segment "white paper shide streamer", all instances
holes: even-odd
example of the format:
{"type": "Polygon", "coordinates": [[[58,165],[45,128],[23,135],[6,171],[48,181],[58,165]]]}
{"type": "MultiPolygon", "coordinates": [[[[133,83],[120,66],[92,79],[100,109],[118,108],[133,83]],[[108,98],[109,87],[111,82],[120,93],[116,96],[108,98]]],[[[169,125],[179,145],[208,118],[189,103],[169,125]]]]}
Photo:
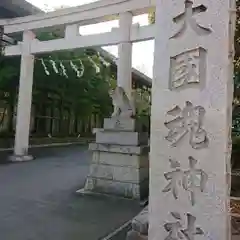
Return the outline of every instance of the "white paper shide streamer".
{"type": "Polygon", "coordinates": [[[85,69],[83,64],[81,60],[82,59],[79,59],[80,65],[80,69],[81,73],[80,71],[80,76],[81,78],[84,74],[85,69]]]}
{"type": "Polygon", "coordinates": [[[44,69],[46,75],[50,75],[50,72],[48,70],[46,65],[45,64],[43,59],[41,59],[41,62],[44,69]]]}
{"type": "Polygon", "coordinates": [[[73,61],[70,61],[70,65],[72,68],[76,73],[78,78],[82,77],[81,76],[81,73],[78,68],[77,65],[74,64],[73,61]]]}
{"type": "Polygon", "coordinates": [[[99,73],[100,72],[100,68],[94,61],[91,57],[88,57],[89,60],[93,65],[96,71],[96,73],[99,73]]]}
{"type": "Polygon", "coordinates": [[[54,60],[50,60],[50,62],[52,65],[53,69],[57,75],[59,72],[59,71],[56,65],[56,62],[54,60]]]}
{"type": "Polygon", "coordinates": [[[68,77],[65,66],[64,66],[62,62],[60,60],[60,67],[62,71],[63,77],[64,75],[67,79],[68,77]]]}
{"type": "Polygon", "coordinates": [[[110,65],[110,63],[105,60],[100,54],[98,51],[98,56],[103,65],[106,65],[104,66],[109,67],[110,65]]]}
{"type": "MultiPolygon", "coordinates": [[[[67,78],[68,78],[68,76],[66,68],[64,65],[64,62],[66,62],[70,64],[70,65],[74,72],[75,71],[78,78],[80,78],[84,75],[85,69],[84,65],[81,59],[69,60],[58,60],[54,61],[53,59],[46,59],[48,60],[41,59],[37,59],[40,60],[44,69],[45,74],[49,76],[50,74],[50,73],[45,62],[47,62],[46,61],[50,63],[53,69],[56,74],[60,74],[67,78]],[[79,63],[79,67],[77,64],[74,63],[77,62],[79,63]],[[59,65],[59,69],[58,67],[59,65]]],[[[95,61],[89,56],[87,58],[91,63],[95,69],[96,73],[100,73],[101,69],[95,61]]],[[[110,65],[104,58],[99,55],[99,59],[103,65],[108,66],[110,65]]]]}
{"type": "Polygon", "coordinates": [[[103,57],[99,56],[100,61],[104,64],[102,65],[106,65],[104,66],[108,67],[110,66],[110,63],[106,61],[103,57]]]}

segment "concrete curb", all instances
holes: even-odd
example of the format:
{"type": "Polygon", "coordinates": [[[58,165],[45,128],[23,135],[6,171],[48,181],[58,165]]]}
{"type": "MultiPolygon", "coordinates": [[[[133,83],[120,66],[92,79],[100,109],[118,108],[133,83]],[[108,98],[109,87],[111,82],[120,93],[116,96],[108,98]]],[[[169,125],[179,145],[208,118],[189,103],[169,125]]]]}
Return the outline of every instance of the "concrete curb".
{"type": "Polygon", "coordinates": [[[99,239],[102,240],[125,240],[128,232],[129,231],[131,230],[131,226],[132,220],[130,220],[114,231],[107,236],[103,238],[99,239]]]}
{"type": "MultiPolygon", "coordinates": [[[[145,219],[146,213],[148,219],[148,207],[144,207],[141,212],[137,214],[134,218],[127,222],[117,229],[111,233],[106,237],[100,240],[126,240],[127,236],[130,231],[135,232],[138,234],[141,234],[138,236],[144,236],[136,239],[145,239],[144,233],[145,235],[147,231],[148,233],[148,221],[141,221],[145,219]]],[[[130,239],[135,239],[134,237],[130,239]]]]}
{"type": "MultiPolygon", "coordinates": [[[[47,144],[31,145],[29,147],[30,149],[33,148],[51,147],[67,146],[74,145],[81,145],[88,144],[88,141],[84,142],[78,142],[62,143],[57,143],[47,144]]],[[[9,151],[11,151],[15,149],[13,148],[0,148],[0,152],[9,151]]]]}

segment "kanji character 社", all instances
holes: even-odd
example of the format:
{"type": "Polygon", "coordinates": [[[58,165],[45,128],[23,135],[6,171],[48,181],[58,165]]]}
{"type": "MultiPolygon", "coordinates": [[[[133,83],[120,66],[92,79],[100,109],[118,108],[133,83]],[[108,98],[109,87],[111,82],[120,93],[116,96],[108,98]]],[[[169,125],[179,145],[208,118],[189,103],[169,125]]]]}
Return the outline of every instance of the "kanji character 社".
{"type": "Polygon", "coordinates": [[[198,227],[195,227],[196,217],[188,213],[187,216],[187,227],[185,230],[183,227],[182,218],[180,214],[176,212],[171,212],[172,217],[176,219],[178,221],[164,224],[164,229],[169,233],[165,240],[180,240],[184,239],[189,240],[193,240],[195,239],[195,235],[204,235],[204,233],[202,229],[198,227]]]}
{"type": "Polygon", "coordinates": [[[164,226],[165,230],[169,233],[165,240],[176,240],[183,239],[184,235],[183,236],[182,229],[183,227],[181,222],[182,220],[180,214],[176,212],[171,212],[172,217],[176,219],[178,221],[164,224],[164,226]]]}

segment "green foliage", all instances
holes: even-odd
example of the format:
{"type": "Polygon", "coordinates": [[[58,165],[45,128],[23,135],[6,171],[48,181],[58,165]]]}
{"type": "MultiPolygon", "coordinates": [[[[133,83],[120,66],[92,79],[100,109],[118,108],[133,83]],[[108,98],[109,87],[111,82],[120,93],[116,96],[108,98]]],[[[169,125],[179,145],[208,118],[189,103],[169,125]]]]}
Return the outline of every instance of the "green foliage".
{"type": "MultiPolygon", "coordinates": [[[[84,74],[81,78],[77,77],[75,72],[67,61],[63,63],[67,73],[68,77],[63,76],[60,66],[56,61],[60,74],[55,73],[50,63],[46,64],[50,74],[49,76],[45,75],[41,62],[37,61],[35,68],[34,83],[34,89],[42,89],[46,88],[50,91],[59,96],[63,105],[66,104],[71,106],[71,107],[77,115],[84,117],[92,113],[107,114],[111,111],[111,103],[108,94],[110,75],[110,69],[105,66],[100,60],[96,51],[88,49],[77,49],[79,50],[71,51],[59,52],[51,54],[51,59],[56,60],[63,60],[81,59],[85,69],[84,74]],[[95,68],[88,58],[89,55],[100,68],[100,72],[98,74],[95,68]]],[[[42,40],[48,40],[59,36],[57,32],[55,32],[50,35],[43,33],[38,38],[42,40]]],[[[40,58],[49,59],[50,56],[44,55],[40,58]]],[[[45,92],[41,92],[42,96],[42,100],[44,101],[45,92]]],[[[78,66],[77,62],[74,63],[78,66]]]]}
{"type": "Polygon", "coordinates": [[[85,68],[84,75],[80,78],[78,78],[68,62],[64,63],[65,68],[68,75],[68,78],[62,75],[60,69],[60,74],[56,74],[53,70],[51,65],[47,65],[48,69],[50,72],[49,76],[45,75],[43,68],[40,62],[36,62],[34,83],[35,89],[43,89],[47,87],[48,90],[53,92],[59,96],[59,98],[71,105],[74,110],[78,112],[82,116],[91,114],[92,112],[105,113],[109,111],[110,101],[108,95],[108,91],[109,85],[107,81],[109,76],[108,75],[108,71],[105,66],[101,65],[100,61],[98,61],[97,56],[92,57],[96,63],[97,62],[101,69],[100,73],[96,73],[96,71],[91,62],[88,61],[84,52],[85,51],[76,51],[73,53],[65,53],[52,56],[52,59],[77,59],[79,58],[86,59],[82,61],[85,68]]]}
{"type": "Polygon", "coordinates": [[[232,155],[231,160],[232,168],[239,169],[239,164],[240,164],[239,160],[240,146],[240,137],[238,136],[234,136],[232,140],[232,155]]]}
{"type": "MultiPolygon", "coordinates": [[[[239,75],[240,73],[240,0],[236,0],[237,14],[236,25],[235,42],[235,72],[236,74],[234,75],[239,75]]],[[[238,82],[239,84],[239,81],[238,82]]]]}
{"type": "Polygon", "coordinates": [[[239,136],[240,134],[240,110],[239,112],[240,106],[240,100],[239,102],[240,96],[240,0],[238,0],[236,1],[237,13],[236,25],[235,40],[235,52],[234,71],[234,93],[233,112],[233,129],[232,127],[233,136],[239,136]]]}
{"type": "Polygon", "coordinates": [[[150,115],[150,111],[151,103],[150,105],[151,100],[150,98],[151,94],[152,93],[145,89],[137,89],[135,92],[135,103],[137,111],[137,113],[140,117],[140,115],[148,116],[150,115]]]}
{"type": "Polygon", "coordinates": [[[13,82],[16,83],[16,79],[19,75],[19,64],[20,62],[18,58],[9,58],[9,59],[1,57],[0,62],[0,89],[8,89],[11,87],[12,87],[13,82]]]}
{"type": "Polygon", "coordinates": [[[148,16],[148,20],[150,24],[154,24],[155,22],[155,11],[150,11],[152,12],[149,12],[148,16]]]}
{"type": "MultiPolygon", "coordinates": [[[[102,116],[108,116],[112,109],[111,101],[108,94],[109,88],[112,85],[116,82],[114,74],[111,72],[111,68],[104,65],[100,59],[98,54],[95,50],[87,49],[78,49],[73,51],[57,52],[46,55],[36,56],[34,71],[33,94],[33,102],[37,110],[37,116],[46,116],[49,108],[58,109],[60,121],[64,118],[66,111],[69,112],[70,116],[74,116],[75,120],[89,118],[93,113],[102,116]],[[72,60],[75,59],[81,59],[85,69],[83,76],[78,78],[75,71],[71,68],[69,61],[63,62],[68,78],[64,76],[57,60],[72,60]],[[53,59],[56,62],[59,73],[55,73],[51,64],[49,61],[45,62],[51,75],[47,76],[40,60],[42,58],[47,60],[53,59]],[[100,68],[100,72],[96,72],[96,69],[93,64],[88,58],[89,55],[100,68]]],[[[15,105],[17,97],[17,92],[19,80],[20,58],[7,58],[0,59],[0,97],[2,102],[3,100],[1,92],[8,92],[9,99],[7,100],[9,105],[15,105]]],[[[44,41],[54,39],[61,37],[58,30],[51,33],[41,33],[38,37],[39,39],[44,41]]],[[[80,61],[73,62],[80,67],[80,61]]]]}

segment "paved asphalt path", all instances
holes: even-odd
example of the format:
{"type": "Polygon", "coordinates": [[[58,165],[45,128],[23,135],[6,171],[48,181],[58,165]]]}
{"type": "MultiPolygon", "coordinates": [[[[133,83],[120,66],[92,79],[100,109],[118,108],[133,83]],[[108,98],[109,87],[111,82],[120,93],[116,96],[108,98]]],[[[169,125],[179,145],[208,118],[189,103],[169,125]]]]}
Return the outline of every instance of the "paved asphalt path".
{"type": "Polygon", "coordinates": [[[32,150],[38,158],[30,162],[11,164],[4,164],[5,157],[6,153],[0,153],[0,159],[3,164],[0,165],[0,240],[96,240],[100,239],[132,218],[141,210],[138,203],[132,201],[113,198],[82,196],[77,195],[75,191],[83,187],[88,172],[91,155],[84,146],[67,146],[69,147],[48,148],[32,150]]]}

